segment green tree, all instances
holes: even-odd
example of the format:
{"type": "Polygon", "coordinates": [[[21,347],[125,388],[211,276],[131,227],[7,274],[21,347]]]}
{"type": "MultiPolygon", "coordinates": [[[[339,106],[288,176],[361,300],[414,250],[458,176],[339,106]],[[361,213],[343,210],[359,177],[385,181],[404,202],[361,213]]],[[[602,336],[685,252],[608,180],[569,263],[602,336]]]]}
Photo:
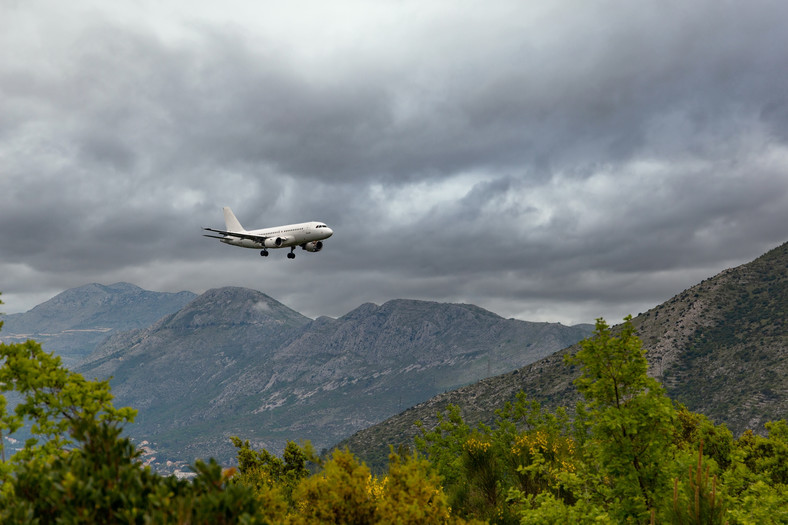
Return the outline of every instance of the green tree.
{"type": "Polygon", "coordinates": [[[459,406],[449,404],[446,413],[441,412],[437,413],[438,423],[432,430],[427,430],[421,421],[415,423],[422,434],[415,437],[415,445],[418,450],[427,455],[430,461],[437,469],[443,480],[446,487],[455,487],[462,484],[466,480],[462,472],[462,459],[463,445],[471,435],[471,428],[463,420],[459,406]]]}
{"type": "Polygon", "coordinates": [[[703,442],[701,441],[698,451],[697,466],[690,466],[686,482],[674,477],[672,504],[668,512],[670,522],[679,525],[722,525],[725,521],[726,514],[723,495],[717,476],[711,474],[709,464],[704,467],[703,454],[703,442]]]}
{"type": "Polygon", "coordinates": [[[0,344],[0,431],[12,432],[29,423],[32,436],[10,460],[3,459],[0,481],[0,523],[191,523],[198,524],[265,523],[253,492],[246,487],[229,482],[231,471],[224,471],[213,459],[208,463],[198,461],[194,467],[197,476],[190,482],[155,474],[140,463],[140,453],[128,439],[121,436],[123,424],[132,420],[136,412],[132,408],[114,408],[108,382],[88,381],[62,367],[60,358],[44,352],[35,340],[19,344],[0,344]],[[22,397],[12,412],[7,409],[5,394],[15,392],[22,397]]]}
{"type": "Polygon", "coordinates": [[[264,515],[274,522],[283,520],[289,509],[294,509],[293,491],[300,481],[309,476],[308,463],[319,463],[309,442],[302,447],[289,440],[281,459],[265,450],[256,451],[251,448],[248,440],[244,441],[234,435],[231,440],[236,448],[239,473],[233,478],[234,482],[252,488],[264,510],[264,515]]]}
{"type": "Polygon", "coordinates": [[[11,461],[18,462],[28,461],[35,457],[63,454],[74,444],[71,434],[80,423],[88,421],[101,421],[113,424],[119,424],[132,421],[137,411],[128,407],[116,409],[113,405],[108,381],[87,381],[79,374],[71,372],[62,366],[60,357],[43,351],[39,343],[30,340],[17,344],[0,344],[0,395],[14,390],[22,398],[11,413],[4,402],[0,406],[0,429],[10,434],[19,429],[27,420],[30,424],[31,438],[27,440],[23,449],[15,454],[11,461]]]}
{"type": "Polygon", "coordinates": [[[197,475],[192,481],[180,480],[173,476],[163,477],[142,466],[139,460],[140,453],[128,439],[120,436],[121,429],[111,423],[82,420],[74,423],[73,436],[78,446],[69,452],[48,457],[37,455],[29,461],[19,464],[5,484],[13,489],[0,495],[0,523],[191,523],[198,524],[265,523],[260,508],[252,490],[229,482],[229,472],[225,471],[213,460],[207,463],[200,461],[193,467],[197,475]]]}
{"type": "Polygon", "coordinates": [[[766,423],[767,436],[763,437],[752,434],[742,436],[740,442],[741,448],[746,452],[745,461],[752,472],[764,474],[772,485],[788,485],[788,423],[785,419],[766,423]]]}
{"type": "Polygon", "coordinates": [[[733,435],[725,424],[716,425],[705,415],[689,411],[686,406],[678,404],[676,413],[677,417],[673,441],[678,448],[684,451],[697,451],[703,442],[703,452],[705,456],[713,460],[721,469],[725,469],[730,465],[732,453],[735,445],[733,435]]]}
{"type": "Polygon", "coordinates": [[[367,467],[348,451],[335,450],[325,463],[318,462],[309,446],[303,448],[290,441],[281,459],[264,450],[253,451],[248,442],[235,437],[231,439],[238,450],[239,473],[232,478],[234,483],[252,488],[256,494],[261,515],[273,523],[305,524],[310,523],[431,524],[466,523],[451,515],[447,497],[442,488],[439,477],[430,463],[423,457],[390,453],[388,474],[381,478],[373,477],[367,467]],[[309,461],[320,464],[318,471],[310,476],[305,464],[309,461]]]}
{"type": "Polygon", "coordinates": [[[728,515],[731,524],[788,524],[788,482],[785,477],[788,463],[788,425],[784,419],[766,424],[767,436],[760,436],[749,430],[744,432],[736,442],[732,453],[730,467],[721,475],[728,499],[728,515]]]}
{"type": "Polygon", "coordinates": [[[421,435],[416,438],[417,449],[428,457],[441,477],[453,511],[462,517],[488,520],[495,523],[519,523],[518,507],[525,504],[525,498],[547,491],[568,502],[575,500],[567,478],[577,467],[572,424],[565,410],[559,409],[554,413],[542,408],[540,404],[520,392],[513,403],[509,402],[496,412],[495,420],[489,425],[479,424],[473,430],[462,419],[459,407],[450,405],[446,414],[438,413],[439,424],[429,431],[421,426],[421,435]]]}
{"type": "Polygon", "coordinates": [[[451,518],[448,499],[441,486],[439,477],[427,460],[416,455],[403,457],[391,452],[389,456],[389,467],[382,492],[376,503],[378,523],[395,523],[403,525],[432,524],[443,524],[458,521],[451,518]]]}
{"type": "Polygon", "coordinates": [[[362,525],[376,523],[376,503],[369,489],[370,472],[367,466],[358,462],[350,452],[335,450],[330,460],[326,462],[321,472],[301,481],[294,492],[297,513],[291,516],[289,522],[295,524],[338,524],[342,523],[362,525]]]}
{"type": "Polygon", "coordinates": [[[580,366],[581,376],[574,382],[587,402],[588,416],[587,421],[590,437],[587,461],[592,462],[606,482],[602,487],[609,502],[614,503],[611,509],[614,518],[622,520],[633,519],[643,522],[649,521],[651,513],[669,494],[669,472],[664,468],[666,459],[670,457],[671,438],[674,430],[675,411],[662,386],[647,374],[648,365],[630,316],[625,319],[618,335],[614,335],[603,319],[598,319],[593,336],[581,342],[581,349],[575,355],[566,357],[567,364],[580,366]]]}

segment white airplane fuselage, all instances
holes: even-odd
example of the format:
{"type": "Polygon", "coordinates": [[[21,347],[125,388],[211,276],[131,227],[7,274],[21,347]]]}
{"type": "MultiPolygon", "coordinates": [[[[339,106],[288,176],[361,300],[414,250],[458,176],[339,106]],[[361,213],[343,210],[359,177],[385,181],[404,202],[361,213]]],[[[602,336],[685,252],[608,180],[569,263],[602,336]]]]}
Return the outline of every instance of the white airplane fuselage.
{"type": "Polygon", "coordinates": [[[203,235],[220,240],[223,243],[235,246],[261,250],[260,256],[268,256],[268,248],[291,248],[287,256],[291,259],[295,258],[294,249],[299,246],[309,252],[320,252],[323,247],[323,240],[333,236],[333,231],[325,223],[315,221],[253,230],[247,230],[242,226],[229,207],[223,207],[226,229],[203,228],[203,229],[221,235],[203,235]]]}
{"type": "Polygon", "coordinates": [[[331,236],[333,231],[320,222],[314,221],[303,223],[246,231],[242,233],[266,237],[264,243],[255,240],[233,237],[231,233],[220,242],[232,245],[251,249],[272,248],[285,248],[323,240],[331,236]],[[278,238],[280,242],[276,243],[278,238]]]}

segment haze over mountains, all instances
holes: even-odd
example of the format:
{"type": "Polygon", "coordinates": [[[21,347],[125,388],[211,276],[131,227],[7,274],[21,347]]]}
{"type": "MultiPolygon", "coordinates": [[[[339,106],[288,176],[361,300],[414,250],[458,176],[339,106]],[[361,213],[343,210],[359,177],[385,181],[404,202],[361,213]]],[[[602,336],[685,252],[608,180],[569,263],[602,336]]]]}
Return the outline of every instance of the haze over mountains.
{"type": "MultiPolygon", "coordinates": [[[[690,288],[633,319],[650,364],[650,374],[663,382],[670,397],[687,405],[690,410],[704,413],[718,423],[725,423],[736,435],[749,428],[762,434],[765,421],[788,418],[788,242],[747,264],[727,270],[690,288]]],[[[413,423],[420,420],[429,428],[437,422],[436,414],[452,404],[460,406],[467,423],[491,422],[495,411],[522,390],[530,397],[551,406],[573,406],[579,395],[572,383],[580,372],[563,364],[563,356],[580,348],[576,345],[512,372],[487,379],[435,397],[372,427],[363,430],[341,443],[370,463],[378,464],[385,458],[389,444],[410,444],[417,431],[413,423]]]]}
{"type": "MultiPolygon", "coordinates": [[[[473,305],[395,299],[382,305],[364,304],[339,319],[324,317],[312,320],[260,292],[242,288],[222,288],[209,291],[147,327],[124,332],[115,330],[75,369],[89,378],[110,378],[117,406],[132,406],[140,411],[135,423],[126,429],[136,439],[152,441],[160,459],[192,460],[212,456],[228,462],[235,456],[227,437],[236,434],[274,452],[281,451],[287,440],[310,439],[317,448],[327,447],[357,431],[437,394],[535,361],[589,335],[590,325],[569,327],[554,323],[534,323],[504,318],[473,305]]],[[[22,326],[34,333],[35,322],[54,333],[54,327],[108,327],[113,314],[96,312],[96,304],[102,302],[112,309],[127,309],[128,300],[106,299],[107,290],[123,295],[124,290],[140,296],[136,286],[120,284],[107,287],[92,285],[69,291],[30,311],[32,321],[17,316],[12,328],[22,326]],[[49,321],[62,311],[69,311],[70,320],[49,321]],[[84,307],[89,323],[75,315],[84,307]]],[[[19,333],[2,331],[0,337],[15,338],[19,333]]],[[[67,353],[71,361],[83,355],[67,353]]],[[[141,309],[128,307],[132,315],[141,309]]]]}
{"type": "Polygon", "coordinates": [[[107,286],[94,283],[67,290],[26,312],[2,316],[4,325],[0,334],[0,340],[8,342],[34,339],[42,344],[46,350],[61,356],[65,365],[71,367],[90,354],[101,341],[114,332],[146,327],[163,317],[180,309],[197,296],[193,292],[166,293],[149,291],[128,283],[118,283],[107,286]]]}

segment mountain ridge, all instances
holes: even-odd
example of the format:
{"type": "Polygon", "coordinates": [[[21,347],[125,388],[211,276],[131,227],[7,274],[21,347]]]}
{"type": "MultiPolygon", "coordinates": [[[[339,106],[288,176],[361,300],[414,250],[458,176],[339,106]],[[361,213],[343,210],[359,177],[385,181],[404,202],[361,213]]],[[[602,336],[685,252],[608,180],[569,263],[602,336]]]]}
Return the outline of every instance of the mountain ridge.
{"type": "Polygon", "coordinates": [[[130,283],[121,282],[109,285],[92,283],[67,290],[23,313],[10,314],[3,317],[4,325],[0,335],[0,341],[23,341],[32,338],[43,344],[46,350],[59,354],[66,366],[72,366],[91,353],[102,340],[114,333],[148,326],[164,316],[178,310],[197,295],[188,291],[173,293],[148,291],[130,283]]]}
{"type": "Polygon", "coordinates": [[[532,323],[504,318],[473,305],[397,299],[379,305],[367,303],[336,319],[324,316],[311,320],[258,291],[230,287],[210,290],[148,328],[115,334],[106,340],[76,370],[89,378],[112,378],[111,383],[117,405],[130,405],[140,410],[136,423],[128,428],[132,435],[157,442],[160,449],[189,459],[214,455],[230,461],[234,452],[229,443],[229,435],[240,435],[273,451],[281,451],[287,439],[310,439],[320,448],[444,390],[538,359],[590,333],[590,326],[567,327],[556,323],[532,323]]]}
{"type": "MultiPolygon", "coordinates": [[[[669,395],[694,411],[700,411],[718,422],[725,422],[737,435],[747,428],[763,432],[763,424],[768,420],[784,418],[788,408],[788,249],[785,243],[750,262],[721,272],[682,292],[633,319],[649,363],[649,373],[663,382],[669,395]]],[[[511,372],[435,396],[374,426],[360,431],[334,446],[347,447],[371,464],[383,464],[389,444],[410,446],[417,431],[415,421],[421,421],[427,429],[437,424],[437,413],[446,410],[449,404],[459,405],[464,418],[470,424],[492,421],[495,410],[514,398],[521,389],[530,397],[554,408],[559,405],[572,407],[579,396],[571,381],[579,375],[578,369],[564,365],[563,356],[577,351],[580,345],[576,344],[511,372]]]]}

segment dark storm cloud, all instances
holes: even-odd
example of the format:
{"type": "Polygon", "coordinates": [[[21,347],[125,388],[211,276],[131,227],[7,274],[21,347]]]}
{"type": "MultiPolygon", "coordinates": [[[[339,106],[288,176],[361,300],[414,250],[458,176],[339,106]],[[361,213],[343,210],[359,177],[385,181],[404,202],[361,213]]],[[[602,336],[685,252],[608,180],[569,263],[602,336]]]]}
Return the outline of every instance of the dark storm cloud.
{"type": "Polygon", "coordinates": [[[505,314],[586,322],[608,311],[617,314],[662,300],[726,266],[743,262],[785,240],[788,221],[788,64],[785,4],[765,1],[740,6],[715,2],[599,2],[534,7],[517,3],[416,9],[408,2],[368,15],[354,13],[360,24],[344,26],[341,10],[312,38],[308,28],[294,27],[292,39],[249,18],[221,24],[195,7],[194,21],[165,20],[187,34],[177,38],[142,21],[121,22],[109,9],[81,9],[58,25],[39,4],[9,13],[32,27],[15,31],[9,24],[3,47],[26,51],[24,61],[9,55],[0,64],[0,268],[6,300],[92,281],[127,280],[157,289],[198,291],[231,283],[260,289],[311,315],[339,315],[360,303],[404,296],[474,302],[505,314]],[[201,238],[199,226],[221,227],[223,205],[231,205],[245,227],[258,227],[315,218],[327,222],[337,231],[322,254],[301,253],[292,266],[201,238]],[[323,40],[335,24],[337,40],[323,40]]]}
{"type": "Polygon", "coordinates": [[[787,59],[775,49],[759,47],[745,16],[740,27],[727,28],[736,13],[725,12],[720,20],[699,20],[700,10],[696,9],[670,31],[643,15],[622,25],[608,20],[600,30],[590,23],[572,29],[537,52],[530,32],[514,33],[510,44],[496,46],[494,55],[474,55],[464,62],[460,45],[457,56],[429,57],[435,62],[413,60],[414,71],[377,69],[367,76],[364,61],[341,78],[322,83],[293,68],[286,50],[253,49],[243,39],[213,31],[187,49],[172,49],[148,35],[110,29],[92,29],[72,46],[73,57],[63,73],[61,111],[79,111],[75,141],[86,159],[118,169],[134,169],[135,155],[178,156],[176,160],[197,166],[268,165],[287,175],[338,179],[395,176],[399,180],[446,175],[476,167],[502,169],[534,164],[544,170],[569,170],[582,176],[600,162],[617,162],[654,148],[671,148],[662,133],[673,134],[674,126],[661,131],[662,120],[674,116],[685,127],[682,148],[708,149],[707,139],[725,139],[717,130],[784,101],[784,84],[764,90],[763,73],[783,70],[787,59]],[[402,99],[420,101],[419,110],[400,116],[402,99]],[[433,79],[434,85],[413,84],[410,74],[433,79]],[[765,52],[754,65],[750,60],[753,49],[765,52]],[[719,57],[711,46],[721,46],[730,53],[719,57]]]}

